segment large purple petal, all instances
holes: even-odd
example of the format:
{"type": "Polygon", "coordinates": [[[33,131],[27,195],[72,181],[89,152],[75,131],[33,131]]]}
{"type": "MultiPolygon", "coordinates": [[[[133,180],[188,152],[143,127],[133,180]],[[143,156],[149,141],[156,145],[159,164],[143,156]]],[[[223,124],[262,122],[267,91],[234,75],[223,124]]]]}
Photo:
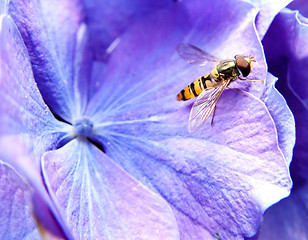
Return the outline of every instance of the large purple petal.
{"type": "Polygon", "coordinates": [[[112,50],[117,44],[123,32],[132,24],[137,20],[147,15],[152,13],[161,8],[173,3],[169,0],[160,0],[162,1],[150,0],[146,1],[140,0],[132,0],[128,1],[124,0],[115,0],[111,1],[105,0],[101,1],[93,0],[83,0],[86,10],[86,22],[89,26],[92,46],[94,51],[95,60],[105,61],[112,50]]]}
{"type": "MultiPolygon", "coordinates": [[[[181,238],[193,239],[206,231],[213,236],[229,239],[239,239],[244,236],[252,236],[258,228],[263,211],[273,203],[288,195],[291,186],[287,163],[279,147],[275,125],[265,104],[257,98],[263,95],[264,87],[262,83],[236,82],[232,85],[251,92],[247,98],[227,89],[218,103],[213,128],[208,121],[203,129],[192,135],[187,132],[188,119],[191,103],[176,102],[176,94],[187,84],[195,80],[200,76],[196,67],[188,66],[175,52],[176,45],[181,42],[188,42],[223,58],[231,57],[239,53],[252,53],[257,60],[250,78],[255,79],[266,79],[266,68],[261,45],[254,26],[256,10],[246,3],[235,2],[204,3],[204,1],[195,1],[188,4],[179,4],[152,16],[135,25],[123,36],[122,41],[112,55],[105,74],[101,79],[107,79],[103,84],[102,90],[93,100],[88,111],[96,124],[94,129],[107,154],[128,172],[151,189],[161,194],[173,207],[180,227],[181,238]],[[198,233],[190,235],[196,229],[198,233]],[[242,37],[245,32],[246,39],[242,37]]],[[[211,66],[205,66],[204,75],[211,66]]]]}
{"type": "Polygon", "coordinates": [[[15,25],[10,17],[2,16],[0,19],[1,24],[0,41],[0,66],[1,70],[0,75],[0,135],[17,135],[23,138],[25,144],[35,146],[33,153],[38,164],[42,152],[49,148],[53,148],[58,140],[64,135],[65,125],[57,121],[52,115],[48,108],[43,101],[34,81],[27,51],[21,39],[21,37],[15,25]]]}
{"type": "Polygon", "coordinates": [[[123,239],[127,238],[146,239],[178,239],[178,232],[174,217],[170,208],[166,202],[157,195],[149,191],[143,186],[125,172],[108,157],[98,149],[87,141],[82,140],[75,140],[60,149],[46,153],[42,161],[42,171],[50,194],[66,213],[67,222],[71,225],[74,234],[76,238],[96,239],[100,238],[107,239],[123,239]]]}
{"type": "Polygon", "coordinates": [[[84,40],[86,32],[84,27],[80,27],[83,20],[81,4],[77,1],[44,1],[36,0],[32,1],[12,0],[9,6],[10,13],[17,25],[29,52],[35,79],[37,83],[44,100],[55,114],[67,121],[72,122],[77,119],[75,115],[82,114],[79,110],[83,107],[86,99],[87,85],[91,63],[89,55],[91,52],[84,40]]]}
{"type": "Polygon", "coordinates": [[[229,91],[224,94],[221,103],[217,107],[214,126],[207,124],[202,131],[193,136],[187,134],[185,116],[187,109],[179,109],[170,115],[155,118],[124,122],[106,127],[101,132],[108,141],[105,145],[106,152],[110,156],[130,173],[145,184],[165,197],[172,205],[191,219],[195,223],[214,234],[219,233],[223,238],[232,239],[239,235],[249,236],[254,234],[258,226],[263,211],[270,205],[287,195],[291,185],[285,160],[278,147],[275,127],[264,104],[251,95],[238,101],[231,101],[238,95],[229,91]],[[229,110],[223,112],[222,107],[229,110]]]}
{"type": "MultiPolygon", "coordinates": [[[[254,56],[258,62],[254,64],[252,73],[248,77],[252,79],[266,79],[266,67],[261,44],[254,26],[255,17],[257,10],[248,3],[227,1],[218,3],[199,1],[174,5],[157,14],[153,14],[132,27],[122,38],[122,42],[114,52],[107,67],[105,73],[100,74],[103,82],[100,91],[93,99],[88,108],[87,115],[92,117],[94,122],[103,122],[106,116],[110,115],[109,111],[119,110],[124,105],[134,106],[134,101],[138,101],[142,98],[142,103],[154,99],[164,101],[158,97],[176,95],[181,89],[202,75],[206,74],[215,65],[209,64],[203,68],[187,64],[184,60],[179,57],[175,50],[177,45],[182,42],[191,43],[215,56],[225,59],[240,53],[254,56]]],[[[248,91],[259,97],[263,92],[263,84],[239,81],[230,86],[248,91]]],[[[151,108],[152,112],[157,110],[151,108]]],[[[174,107],[169,105],[172,110],[174,107]]]]}

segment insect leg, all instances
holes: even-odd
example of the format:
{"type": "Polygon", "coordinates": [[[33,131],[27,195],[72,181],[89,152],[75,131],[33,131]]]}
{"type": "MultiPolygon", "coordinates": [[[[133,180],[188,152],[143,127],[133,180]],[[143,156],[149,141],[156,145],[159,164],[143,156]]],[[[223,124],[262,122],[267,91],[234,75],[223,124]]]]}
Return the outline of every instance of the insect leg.
{"type": "Polygon", "coordinates": [[[227,87],[227,88],[235,91],[241,94],[242,96],[246,97],[248,96],[242,93],[238,90],[233,88],[227,87]]]}
{"type": "Polygon", "coordinates": [[[249,81],[260,82],[264,82],[264,80],[253,80],[239,77],[237,78],[244,81],[249,81]]]}
{"type": "Polygon", "coordinates": [[[213,122],[216,109],[216,104],[213,111],[213,113],[211,123],[212,126],[213,124],[213,122]]]}

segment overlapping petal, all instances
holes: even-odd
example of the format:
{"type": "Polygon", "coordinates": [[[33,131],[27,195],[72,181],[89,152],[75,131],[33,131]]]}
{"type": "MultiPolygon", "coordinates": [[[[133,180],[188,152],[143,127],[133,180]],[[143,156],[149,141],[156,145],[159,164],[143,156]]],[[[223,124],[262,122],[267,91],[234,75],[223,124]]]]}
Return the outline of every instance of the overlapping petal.
{"type": "Polygon", "coordinates": [[[275,84],[278,79],[269,73],[268,72],[267,80],[266,85],[267,83],[267,90],[261,98],[265,103],[273,119],[276,126],[278,137],[278,142],[279,146],[283,153],[288,164],[290,164],[293,156],[293,150],[295,143],[295,122],[294,117],[286,102],[286,101],[276,88],[275,84]]]}
{"type": "Polygon", "coordinates": [[[9,0],[4,0],[0,2],[0,15],[4,15],[7,14],[8,10],[7,7],[8,9],[8,4],[9,0]]]}
{"type": "Polygon", "coordinates": [[[41,173],[37,171],[35,162],[31,156],[30,152],[23,142],[23,138],[12,136],[1,137],[0,142],[1,149],[0,154],[0,160],[3,171],[0,175],[2,184],[0,198],[2,204],[3,210],[0,215],[3,223],[3,230],[1,233],[6,234],[9,240],[9,235],[15,239],[24,239],[16,237],[21,234],[26,239],[39,239],[38,232],[46,239],[73,239],[71,233],[66,224],[63,220],[59,209],[51,200],[47,192],[41,177],[41,173]],[[24,220],[24,224],[19,223],[24,220]],[[12,226],[17,229],[11,229],[12,226]],[[21,209],[24,205],[24,210],[21,209]]]}
{"type": "Polygon", "coordinates": [[[286,9],[277,16],[263,42],[267,56],[270,71],[281,80],[277,84],[278,89],[280,90],[286,99],[295,117],[297,127],[296,132],[297,143],[294,149],[294,159],[291,167],[293,179],[298,177],[307,179],[307,168],[308,164],[307,159],[307,137],[308,129],[307,120],[308,114],[306,102],[306,93],[308,80],[306,75],[306,71],[307,52],[305,46],[307,43],[305,36],[308,32],[307,24],[303,23],[298,19],[300,18],[297,12],[286,9]]]}
{"type": "MultiPolygon", "coordinates": [[[[122,41],[112,55],[102,79],[108,79],[100,92],[92,101],[88,109],[88,114],[96,124],[94,129],[107,154],[128,172],[149,188],[161,194],[173,207],[183,238],[194,239],[201,232],[208,232],[205,236],[220,237],[224,239],[240,239],[244,236],[252,236],[258,228],[263,211],[273,203],[288,195],[291,184],[286,161],[278,145],[278,140],[275,124],[265,104],[259,100],[265,90],[262,83],[236,81],[232,86],[251,92],[247,98],[227,89],[218,103],[213,127],[208,122],[200,131],[193,135],[189,134],[187,130],[189,112],[191,107],[191,102],[176,102],[176,94],[187,84],[195,80],[201,75],[196,67],[188,66],[175,52],[176,45],[181,42],[191,43],[221,58],[231,58],[236,54],[245,52],[254,55],[257,61],[250,76],[254,79],[266,79],[266,69],[262,49],[254,24],[256,9],[247,3],[236,4],[232,2],[206,3],[202,1],[194,1],[193,3],[173,6],[154,15],[133,26],[123,37],[122,41]],[[192,233],[194,229],[199,229],[198,233],[192,233]],[[242,32],[246,34],[246,38],[241,37],[242,32]]],[[[211,66],[205,66],[203,74],[207,73],[211,66]]],[[[274,103],[268,101],[269,106],[274,103]]],[[[281,108],[288,112],[288,108],[281,108]]]]}
{"type": "Polygon", "coordinates": [[[1,222],[0,229],[0,239],[41,239],[35,222],[32,213],[33,215],[31,200],[31,192],[30,188],[18,174],[8,165],[0,160],[0,198],[1,202],[0,209],[0,218],[1,222]]]}
{"type": "MultiPolygon", "coordinates": [[[[296,11],[292,11],[288,9],[284,9],[276,18],[272,25],[271,30],[264,40],[264,45],[267,52],[267,57],[271,63],[272,60],[279,59],[278,57],[284,57],[288,59],[287,75],[287,79],[289,86],[295,94],[308,110],[307,96],[308,96],[307,88],[302,86],[307,83],[307,77],[305,71],[306,69],[308,52],[307,47],[307,38],[308,30],[307,20],[296,11]],[[268,51],[270,46],[272,51],[268,51]]],[[[273,69],[275,71],[277,67],[273,69]]]]}
{"type": "Polygon", "coordinates": [[[307,189],[308,153],[307,148],[308,118],[308,114],[306,102],[307,77],[305,72],[307,59],[306,53],[307,39],[305,36],[307,33],[307,19],[303,18],[297,11],[292,11],[288,9],[284,9],[275,19],[263,41],[270,71],[280,79],[276,85],[285,98],[293,113],[295,118],[296,128],[296,143],[294,150],[293,159],[291,165],[291,174],[294,184],[290,197],[281,201],[272,207],[266,212],[260,234],[260,239],[268,239],[269,235],[273,239],[303,239],[307,238],[307,228],[305,224],[308,212],[307,203],[307,189]]]}
{"type": "Polygon", "coordinates": [[[73,122],[74,116],[80,114],[78,103],[83,106],[82,99],[78,99],[81,96],[86,99],[86,89],[88,76],[91,72],[87,72],[92,63],[86,55],[92,52],[81,48],[88,46],[83,44],[83,35],[84,31],[79,29],[83,19],[81,2],[76,1],[46,1],[36,0],[32,1],[14,0],[9,2],[9,12],[12,16],[21,34],[29,52],[35,79],[37,83],[44,100],[55,114],[66,121],[73,122]],[[82,66],[84,78],[79,75],[79,70],[82,66]]]}
{"type": "Polygon", "coordinates": [[[258,32],[260,39],[264,39],[263,38],[267,31],[270,25],[274,18],[280,11],[281,10],[289,4],[292,0],[276,0],[272,1],[264,0],[256,0],[258,1],[253,0],[249,0],[247,1],[254,5],[260,9],[260,11],[258,14],[256,21],[256,28],[258,32]]]}
{"type": "Polygon", "coordinates": [[[65,125],[57,121],[52,115],[45,103],[44,103],[33,78],[31,67],[27,51],[22,41],[19,33],[11,18],[7,16],[1,16],[0,48],[0,65],[1,69],[0,76],[0,99],[1,103],[0,108],[0,130],[1,136],[8,135],[17,135],[24,138],[24,143],[32,148],[35,146],[33,150],[34,158],[39,166],[40,155],[47,149],[53,148],[55,144],[64,134],[65,125]]]}
{"type": "Polygon", "coordinates": [[[66,220],[71,226],[76,239],[82,238],[89,239],[163,239],[178,239],[178,232],[176,223],[170,207],[159,195],[152,193],[125,172],[107,156],[88,141],[79,139],[71,142],[60,149],[45,154],[42,161],[42,169],[47,185],[48,190],[55,201],[58,201],[60,206],[66,214],[66,220]]]}
{"type": "Polygon", "coordinates": [[[300,14],[301,14],[306,17],[308,17],[308,6],[307,1],[303,0],[294,0],[294,1],[290,3],[287,7],[287,8],[295,10],[298,10],[300,14]]]}

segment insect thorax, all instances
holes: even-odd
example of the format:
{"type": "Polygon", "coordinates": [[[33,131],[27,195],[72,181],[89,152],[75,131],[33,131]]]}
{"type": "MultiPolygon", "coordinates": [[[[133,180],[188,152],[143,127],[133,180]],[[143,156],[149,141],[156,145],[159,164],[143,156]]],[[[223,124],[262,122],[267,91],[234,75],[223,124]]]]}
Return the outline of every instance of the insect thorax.
{"type": "Polygon", "coordinates": [[[211,70],[211,76],[217,80],[218,81],[220,81],[230,79],[235,80],[240,74],[240,73],[236,65],[234,60],[225,60],[220,63],[211,70]]]}

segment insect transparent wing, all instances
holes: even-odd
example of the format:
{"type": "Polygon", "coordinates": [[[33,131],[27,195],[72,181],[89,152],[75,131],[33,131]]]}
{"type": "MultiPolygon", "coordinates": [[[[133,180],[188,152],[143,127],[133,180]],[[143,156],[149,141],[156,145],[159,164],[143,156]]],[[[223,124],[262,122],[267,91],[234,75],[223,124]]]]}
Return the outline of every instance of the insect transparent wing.
{"type": "Polygon", "coordinates": [[[177,50],[180,56],[189,63],[201,65],[205,65],[207,62],[212,61],[218,61],[220,60],[216,58],[208,53],[207,53],[195,46],[190,44],[189,44],[182,43],[177,46],[177,50]]]}
{"type": "Polygon", "coordinates": [[[205,122],[215,107],[217,102],[225,88],[227,87],[230,82],[230,80],[226,81],[224,81],[216,87],[212,87],[205,90],[199,95],[191,110],[190,114],[189,123],[189,132],[194,132],[200,128],[205,122]]]}

